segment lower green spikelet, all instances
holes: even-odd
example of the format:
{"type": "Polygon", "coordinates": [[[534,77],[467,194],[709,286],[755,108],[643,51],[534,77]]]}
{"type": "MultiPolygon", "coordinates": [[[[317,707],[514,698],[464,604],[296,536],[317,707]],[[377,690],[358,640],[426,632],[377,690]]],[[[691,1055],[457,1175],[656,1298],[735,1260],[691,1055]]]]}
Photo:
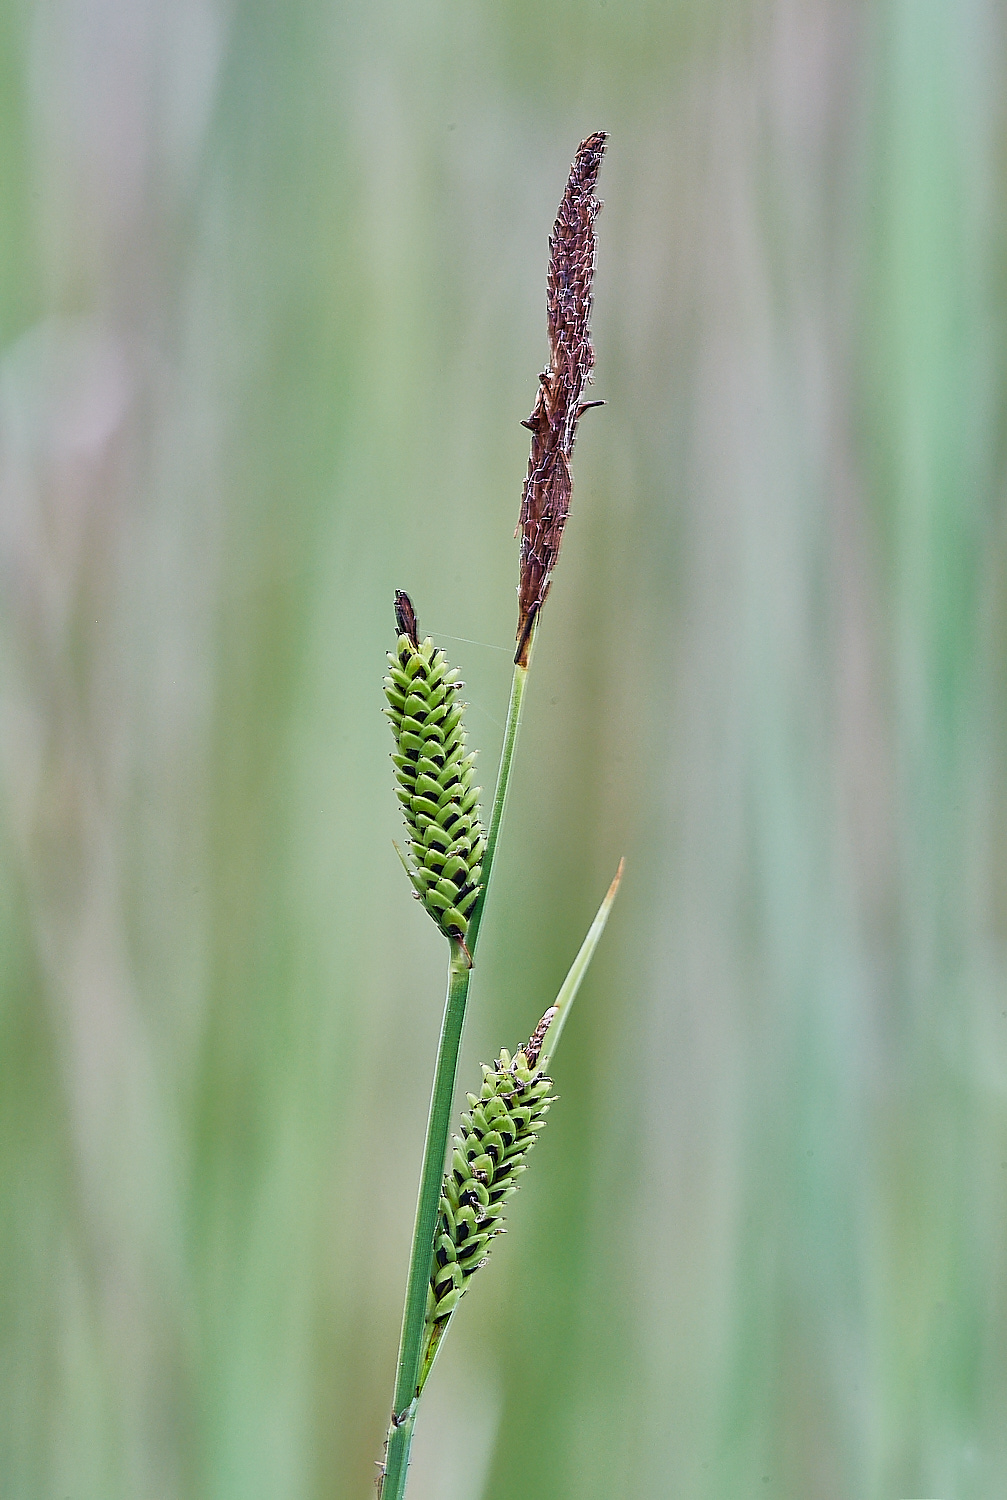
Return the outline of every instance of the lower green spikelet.
{"type": "Polygon", "coordinates": [[[472,785],[475,754],[466,754],[458,673],[449,666],[444,654],[429,638],[419,641],[414,610],[407,594],[396,592],[396,619],[400,631],[394,652],[388,652],[389,672],[383,683],[396,747],[393,755],[398,793],[409,834],[408,855],[402,857],[416,894],[444,934],[464,945],[470,917],[481,890],[481,865],[486,843],[477,805],[481,789],[472,785]]]}
{"type": "Polygon", "coordinates": [[[525,1158],[545,1123],[551,1102],[552,1079],[536,1067],[543,1035],[556,1010],[549,1010],[529,1043],[512,1057],[505,1048],[491,1066],[483,1065],[483,1084],[479,1095],[467,1094],[469,1112],[462,1115],[462,1134],[454,1137],[450,1168],[443,1179],[427,1308],[418,1390],[422,1389],[446,1327],[474,1272],[484,1263],[491,1239],[503,1232],[502,1217],[503,1204],[517,1190],[519,1175],[525,1171],[525,1158]]]}

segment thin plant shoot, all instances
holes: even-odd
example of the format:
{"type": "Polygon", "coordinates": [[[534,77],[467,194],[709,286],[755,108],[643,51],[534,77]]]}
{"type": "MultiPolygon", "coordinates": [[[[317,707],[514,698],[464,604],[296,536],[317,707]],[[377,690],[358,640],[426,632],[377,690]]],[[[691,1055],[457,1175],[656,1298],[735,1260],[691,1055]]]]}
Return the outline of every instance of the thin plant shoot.
{"type": "Polygon", "coordinates": [[[457,673],[430,639],[421,637],[413,601],[401,590],[395,597],[396,640],[384,684],[392,735],[396,789],[406,825],[406,845],[398,851],[415,894],[449,943],[447,992],[430,1103],[404,1307],[391,1418],[378,1483],[380,1500],[403,1500],[419,1397],[459,1304],[502,1226],[503,1206],[515,1191],[554,1098],[547,1065],[610,912],[622,874],[621,864],[559,994],[524,1045],[484,1066],[480,1092],[471,1094],[445,1170],[452,1102],[475,953],[504,814],[536,632],[556,566],[572,497],[571,459],[579,419],[596,403],[583,399],[595,364],[590,332],[596,245],[594,223],[601,204],[594,194],[607,136],[598,131],[581,144],[574,160],[549,243],[547,294],[548,363],[541,375],[532,413],[524,424],[533,434],[521,504],[518,615],[512,687],[488,829],[482,823],[472,752],[468,752],[457,673]]]}

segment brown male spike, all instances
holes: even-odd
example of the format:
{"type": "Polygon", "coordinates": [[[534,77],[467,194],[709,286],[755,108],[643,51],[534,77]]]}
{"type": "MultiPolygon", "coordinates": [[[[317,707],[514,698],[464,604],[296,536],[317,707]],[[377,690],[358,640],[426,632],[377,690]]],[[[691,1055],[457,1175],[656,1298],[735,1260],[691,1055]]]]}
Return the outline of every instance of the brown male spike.
{"type": "Polygon", "coordinates": [[[532,627],[549,591],[551,575],[559,554],[572,494],[571,458],[578,420],[589,407],[604,403],[582,401],[595,362],[589,327],[596,248],[594,221],[602,205],[593,194],[608,135],[596,131],[578,147],[550,240],[550,258],[547,286],[547,312],[550,361],[542,373],[534,408],[525,425],[532,433],[531,451],[520,511],[519,613],[515,662],[526,666],[532,627]]]}

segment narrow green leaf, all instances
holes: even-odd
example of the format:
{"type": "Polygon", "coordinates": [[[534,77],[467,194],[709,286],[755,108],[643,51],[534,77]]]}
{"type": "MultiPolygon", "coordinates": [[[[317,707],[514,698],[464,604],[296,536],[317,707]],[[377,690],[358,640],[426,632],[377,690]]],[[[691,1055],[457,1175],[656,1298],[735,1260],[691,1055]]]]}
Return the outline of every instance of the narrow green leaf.
{"type": "Polygon", "coordinates": [[[625,859],[621,859],[614,878],[590,928],[554,1002],[554,1014],[542,1041],[539,1056],[539,1065],[545,1070],[556,1048],[582,981],[586,973],[611,911],[622,877],[625,859]]]}

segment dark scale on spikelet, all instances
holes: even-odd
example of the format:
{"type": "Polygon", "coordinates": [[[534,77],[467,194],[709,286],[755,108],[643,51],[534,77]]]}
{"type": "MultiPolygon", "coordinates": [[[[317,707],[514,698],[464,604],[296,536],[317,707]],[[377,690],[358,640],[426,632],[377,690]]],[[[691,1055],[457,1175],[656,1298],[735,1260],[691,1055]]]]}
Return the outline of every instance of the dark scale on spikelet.
{"type": "Polygon", "coordinates": [[[450,1167],[443,1181],[427,1310],[422,1378],[432,1362],[440,1336],[474,1272],[484,1263],[491,1239],[502,1232],[503,1203],[516,1191],[520,1174],[525,1170],[525,1158],[542,1128],[551,1103],[552,1080],[536,1067],[538,1048],[531,1043],[511,1057],[505,1048],[491,1066],[483,1066],[483,1084],[479,1095],[467,1094],[469,1112],[462,1115],[462,1134],[454,1137],[450,1167]]]}
{"type": "Polygon", "coordinates": [[[396,621],[400,632],[395,651],[388,654],[390,670],[383,683],[396,746],[393,756],[398,792],[409,834],[407,869],[416,893],[445,935],[463,943],[479,892],[485,840],[479,816],[479,788],[472,785],[475,756],[466,752],[458,676],[429,638],[419,641],[415,614],[407,594],[396,593],[396,621]]]}

